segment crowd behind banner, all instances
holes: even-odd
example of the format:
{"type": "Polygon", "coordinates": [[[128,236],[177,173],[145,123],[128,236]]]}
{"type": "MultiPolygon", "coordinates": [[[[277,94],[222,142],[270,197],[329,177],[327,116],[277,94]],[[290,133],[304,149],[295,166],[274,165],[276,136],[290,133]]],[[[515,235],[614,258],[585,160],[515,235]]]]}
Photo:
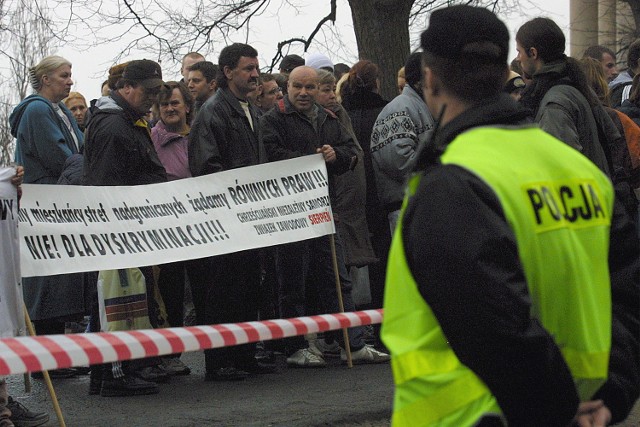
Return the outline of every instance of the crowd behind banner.
{"type": "Polygon", "coordinates": [[[316,155],[193,178],[140,187],[88,187],[24,185],[20,214],[20,239],[22,276],[26,277],[161,264],[268,246],[316,237],[335,232],[324,163],[320,155],[316,155]]]}
{"type": "MultiPolygon", "coordinates": [[[[328,356],[360,363],[386,363],[393,357],[395,389],[393,424],[411,426],[430,420],[439,425],[605,425],[625,419],[640,394],[640,255],[638,195],[640,191],[640,39],[629,46],[626,71],[618,73],[614,51],[593,45],[580,60],[566,56],[564,32],[549,18],[534,18],[516,33],[516,57],[509,66],[509,31],[496,15],[483,7],[453,6],[434,11],[421,38],[422,51],[410,53],[397,76],[383,76],[375,63],[363,59],[349,67],[317,52],[283,57],[278,74],[261,73],[257,50],[248,44],[234,43],[222,48],[215,64],[196,51],[183,56],[180,81],[165,81],[160,63],[144,59],[113,65],[103,86],[103,96],[87,104],[81,95],[70,92],[72,63],[59,56],[46,57],[29,71],[34,94],[21,101],[10,116],[11,133],[16,137],[16,162],[24,166],[24,194],[18,214],[14,195],[1,200],[12,244],[20,246],[23,296],[38,335],[58,334],[90,313],[88,324],[75,325],[90,332],[243,322],[382,307],[386,310],[382,328],[352,327],[342,335],[330,332],[205,350],[205,381],[238,381],[291,368],[325,368],[328,356]],[[398,95],[389,101],[380,96],[380,81],[397,77],[398,95]],[[19,218],[20,242],[14,226],[19,218]]],[[[107,397],[155,394],[171,376],[191,373],[178,354],[90,366],[89,394],[107,397]]],[[[16,310],[14,322],[2,327],[13,333],[20,329],[19,282],[3,273],[3,283],[15,296],[0,301],[16,310]]],[[[55,378],[78,376],[79,369],[56,369],[55,378]]]]}

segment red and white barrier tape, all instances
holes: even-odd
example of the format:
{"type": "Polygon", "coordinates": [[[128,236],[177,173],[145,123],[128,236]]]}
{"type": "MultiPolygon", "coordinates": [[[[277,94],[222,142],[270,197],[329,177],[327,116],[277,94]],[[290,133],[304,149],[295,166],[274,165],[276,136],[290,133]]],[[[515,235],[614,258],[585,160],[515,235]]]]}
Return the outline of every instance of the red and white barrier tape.
{"type": "Polygon", "coordinates": [[[0,376],[19,374],[30,372],[96,364],[214,348],[282,338],[350,327],[381,323],[382,319],[382,310],[363,311],[284,319],[218,325],[131,331],[22,337],[0,339],[0,376]]]}

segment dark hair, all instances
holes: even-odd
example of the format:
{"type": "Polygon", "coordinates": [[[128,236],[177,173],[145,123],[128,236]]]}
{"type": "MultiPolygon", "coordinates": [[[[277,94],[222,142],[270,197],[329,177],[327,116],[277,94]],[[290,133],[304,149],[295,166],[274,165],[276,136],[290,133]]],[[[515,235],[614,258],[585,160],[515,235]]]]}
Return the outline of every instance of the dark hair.
{"type": "Polygon", "coordinates": [[[191,115],[194,109],[194,99],[186,85],[184,83],[175,81],[169,81],[164,84],[161,89],[158,95],[156,106],[159,110],[159,104],[163,101],[170,99],[173,93],[174,89],[179,89],[182,96],[185,104],[188,108],[188,111],[186,115],[186,120],[187,124],[191,123],[191,115]]]}
{"type": "Polygon", "coordinates": [[[629,96],[629,101],[635,104],[638,104],[640,100],[640,74],[636,74],[633,79],[629,96]]]}
{"type": "Polygon", "coordinates": [[[516,40],[525,50],[525,55],[530,56],[528,51],[532,48],[536,49],[539,57],[545,62],[550,62],[564,58],[566,40],[564,34],[557,24],[552,19],[539,17],[531,20],[522,25],[518,30],[516,34],[516,40]]]}
{"type": "Polygon", "coordinates": [[[640,60],[640,39],[637,39],[629,45],[628,49],[627,60],[627,66],[633,70],[634,69],[638,68],[638,60],[640,60]]]}
{"type": "Polygon", "coordinates": [[[495,51],[496,56],[500,54],[498,46],[490,42],[478,42],[466,45],[465,50],[468,55],[456,60],[439,57],[427,52],[424,53],[424,62],[438,77],[443,87],[448,93],[465,102],[474,103],[497,95],[502,92],[507,75],[508,68],[506,63],[493,62],[475,63],[473,57],[476,53],[487,56],[487,52],[495,51]]]}
{"type": "Polygon", "coordinates": [[[422,77],[422,52],[415,52],[410,54],[405,63],[405,79],[407,84],[414,86],[421,81],[422,77]]]}
{"type": "Polygon", "coordinates": [[[275,75],[270,73],[262,73],[260,76],[260,78],[262,82],[263,83],[271,81],[276,81],[276,83],[277,83],[275,75]]]}
{"type": "Polygon", "coordinates": [[[218,71],[218,65],[214,64],[209,61],[200,61],[188,67],[188,71],[200,71],[204,77],[208,84],[215,79],[216,79],[218,71]]]}
{"type": "Polygon", "coordinates": [[[354,94],[357,92],[374,92],[377,88],[377,82],[380,77],[379,67],[371,61],[367,60],[362,60],[355,63],[349,72],[347,79],[341,87],[341,95],[347,95],[354,94]]]}
{"type": "Polygon", "coordinates": [[[280,88],[282,92],[283,96],[287,94],[288,74],[277,73],[273,73],[274,79],[280,88]]]}
{"type": "Polygon", "coordinates": [[[239,43],[235,43],[222,49],[218,61],[218,65],[219,67],[217,75],[217,86],[223,88],[228,87],[228,82],[224,70],[225,67],[232,69],[236,68],[241,57],[257,58],[258,54],[257,50],[250,45],[239,43]]]}
{"type": "Polygon", "coordinates": [[[339,80],[342,76],[343,75],[349,72],[351,68],[346,64],[342,63],[338,63],[334,65],[334,74],[336,78],[336,80],[339,80]]]}
{"type": "Polygon", "coordinates": [[[604,46],[600,45],[594,45],[596,46],[591,46],[586,49],[583,54],[583,58],[592,58],[601,61],[603,54],[607,53],[612,56],[616,60],[616,54],[610,49],[604,46]]]}

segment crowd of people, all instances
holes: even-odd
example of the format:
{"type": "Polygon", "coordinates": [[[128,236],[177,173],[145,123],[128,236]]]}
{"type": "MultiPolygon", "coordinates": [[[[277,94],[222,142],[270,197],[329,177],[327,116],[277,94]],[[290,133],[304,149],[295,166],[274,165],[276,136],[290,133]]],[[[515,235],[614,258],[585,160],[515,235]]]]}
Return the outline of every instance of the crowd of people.
{"type": "MultiPolygon", "coordinates": [[[[640,196],[640,39],[629,46],[626,71],[618,73],[615,52],[601,45],[588,48],[580,60],[565,56],[565,36],[552,19],[538,17],[524,24],[516,34],[517,57],[508,66],[509,31],[495,15],[482,7],[454,6],[435,11],[421,39],[421,51],[410,54],[396,76],[382,76],[376,64],[364,58],[351,66],[335,64],[323,53],[285,56],[277,74],[261,73],[256,49],[238,42],[223,48],[215,64],[195,51],[183,56],[180,81],[164,81],[159,63],[138,59],[111,67],[100,98],[89,103],[72,89],[71,64],[60,56],[47,57],[29,71],[34,94],[24,99],[11,114],[12,133],[16,138],[16,162],[24,167],[24,183],[108,186],[146,185],[320,153],[329,174],[329,193],[337,231],[333,238],[345,310],[385,307],[383,328],[350,328],[347,336],[354,363],[392,362],[396,384],[393,425],[496,426],[602,426],[624,420],[640,393],[640,254],[638,200],[640,196]],[[398,95],[387,101],[380,94],[381,79],[398,79],[398,95]]],[[[293,243],[214,256],[137,269],[144,285],[151,327],[186,325],[185,295],[191,295],[196,324],[232,323],[339,311],[329,235],[293,243]]],[[[289,367],[310,368],[326,366],[326,357],[347,358],[342,334],[327,334],[205,350],[205,381],[240,381],[254,374],[275,373],[274,354],[282,353],[289,367]]],[[[97,272],[24,279],[24,298],[38,335],[64,333],[64,324],[90,314],[89,331],[101,331],[96,289],[97,272]]],[[[158,393],[158,383],[191,371],[177,355],[90,367],[90,394],[125,396],[158,393]]],[[[0,411],[0,426],[21,425],[21,418],[0,411]]],[[[60,379],[86,372],[75,368],[51,372],[60,379]]],[[[17,409],[22,418],[45,419],[23,407],[17,409]]]]}

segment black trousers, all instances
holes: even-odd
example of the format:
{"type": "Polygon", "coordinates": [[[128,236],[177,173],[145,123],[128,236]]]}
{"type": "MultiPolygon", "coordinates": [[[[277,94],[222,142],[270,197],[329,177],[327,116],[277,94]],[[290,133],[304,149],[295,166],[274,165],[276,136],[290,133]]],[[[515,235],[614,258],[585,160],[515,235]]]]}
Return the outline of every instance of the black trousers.
{"type": "MultiPolygon", "coordinates": [[[[258,320],[258,298],[261,274],[259,250],[249,250],[240,252],[212,257],[211,284],[206,295],[205,320],[207,324],[232,323],[258,320]]],[[[216,369],[224,367],[234,367],[238,369],[255,362],[255,343],[205,350],[205,363],[207,371],[212,372],[216,369]]],[[[194,294],[194,303],[197,298],[194,294]]]]}

